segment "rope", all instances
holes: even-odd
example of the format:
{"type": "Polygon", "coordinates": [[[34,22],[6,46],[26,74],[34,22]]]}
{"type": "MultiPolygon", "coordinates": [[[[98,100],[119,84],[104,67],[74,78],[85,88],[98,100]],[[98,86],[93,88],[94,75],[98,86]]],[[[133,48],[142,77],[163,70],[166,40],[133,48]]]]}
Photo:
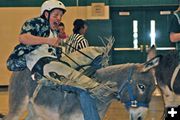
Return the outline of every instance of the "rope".
{"type": "Polygon", "coordinates": [[[93,58],[92,58],[78,49],[74,48],[74,47],[66,43],[63,43],[66,45],[72,48],[80,53],[90,59],[93,60],[93,58]]]}
{"type": "Polygon", "coordinates": [[[180,68],[180,64],[178,64],[178,65],[175,69],[172,76],[171,81],[171,87],[172,91],[174,91],[173,88],[174,83],[176,79],[176,77],[178,73],[180,68]]]}
{"type": "Polygon", "coordinates": [[[177,13],[174,13],[174,14],[176,17],[178,21],[178,22],[180,26],[180,19],[177,13]]]}
{"type": "MultiPolygon", "coordinates": [[[[79,64],[69,56],[65,53],[62,51],[63,54],[73,62],[79,67],[82,65],[79,64]]],[[[86,70],[84,68],[81,69],[86,70]]]]}
{"type": "Polygon", "coordinates": [[[39,92],[42,87],[42,83],[38,83],[38,84],[33,93],[32,100],[33,104],[34,102],[34,101],[37,96],[39,92]]]}

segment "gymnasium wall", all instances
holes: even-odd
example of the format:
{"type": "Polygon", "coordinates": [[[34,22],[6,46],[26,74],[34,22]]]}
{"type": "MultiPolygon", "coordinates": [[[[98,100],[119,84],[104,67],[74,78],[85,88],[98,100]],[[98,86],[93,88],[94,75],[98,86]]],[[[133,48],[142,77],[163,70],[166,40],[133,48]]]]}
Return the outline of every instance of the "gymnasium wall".
{"type": "Polygon", "coordinates": [[[39,8],[35,8],[31,7],[32,8],[28,8],[22,7],[24,8],[12,7],[7,7],[9,8],[4,7],[2,8],[0,8],[0,17],[1,15],[0,24],[0,43],[1,41],[0,48],[0,54],[1,52],[0,59],[0,85],[4,85],[8,84],[8,81],[10,77],[11,72],[8,71],[6,67],[6,61],[8,57],[8,56],[13,49],[16,44],[18,44],[18,36],[20,29],[20,28],[23,23],[25,19],[33,17],[38,15],[39,8]]]}

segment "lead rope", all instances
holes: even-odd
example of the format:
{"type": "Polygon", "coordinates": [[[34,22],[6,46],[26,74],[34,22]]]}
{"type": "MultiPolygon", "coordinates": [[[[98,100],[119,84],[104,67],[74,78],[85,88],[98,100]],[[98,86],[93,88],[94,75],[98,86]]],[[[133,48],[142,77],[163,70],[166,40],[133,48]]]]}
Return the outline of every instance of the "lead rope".
{"type": "Polygon", "coordinates": [[[174,93],[173,86],[175,81],[178,73],[180,69],[180,64],[178,64],[178,65],[175,69],[172,76],[171,81],[171,88],[174,93]]]}
{"type": "Polygon", "coordinates": [[[180,19],[177,13],[174,13],[174,14],[176,17],[178,21],[178,22],[180,26],[180,19]]]}
{"type": "Polygon", "coordinates": [[[39,92],[42,87],[42,83],[38,83],[37,87],[35,88],[32,98],[33,103],[34,101],[37,96],[39,92]]]}

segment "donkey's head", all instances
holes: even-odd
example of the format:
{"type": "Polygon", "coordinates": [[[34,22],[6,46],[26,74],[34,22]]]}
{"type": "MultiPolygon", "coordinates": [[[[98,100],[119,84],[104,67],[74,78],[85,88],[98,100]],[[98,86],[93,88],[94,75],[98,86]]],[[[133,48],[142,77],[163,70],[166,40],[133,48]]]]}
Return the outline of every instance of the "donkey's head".
{"type": "Polygon", "coordinates": [[[130,63],[132,64],[127,64],[115,65],[107,67],[103,69],[98,70],[97,73],[99,75],[98,78],[102,80],[106,80],[117,83],[116,87],[117,91],[116,92],[116,96],[121,102],[125,104],[126,107],[130,114],[130,119],[133,120],[143,120],[145,117],[151,98],[152,93],[155,89],[155,82],[153,68],[158,65],[159,59],[158,57],[156,58],[151,59],[151,56],[148,56],[147,62],[146,62],[142,64],[136,64],[130,63]]]}

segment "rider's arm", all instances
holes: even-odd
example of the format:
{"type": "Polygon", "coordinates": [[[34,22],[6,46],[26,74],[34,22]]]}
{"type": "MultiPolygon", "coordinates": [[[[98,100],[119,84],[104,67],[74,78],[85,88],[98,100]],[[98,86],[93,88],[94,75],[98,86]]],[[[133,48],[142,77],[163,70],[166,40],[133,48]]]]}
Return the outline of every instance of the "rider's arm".
{"type": "Polygon", "coordinates": [[[46,44],[48,44],[50,42],[50,38],[44,37],[35,36],[28,33],[24,33],[26,34],[20,34],[19,37],[19,42],[24,44],[31,45],[46,44]]]}
{"type": "Polygon", "coordinates": [[[171,42],[176,42],[180,41],[180,33],[175,33],[171,32],[170,34],[170,38],[171,42]]]}
{"type": "Polygon", "coordinates": [[[32,20],[27,20],[23,25],[21,29],[21,31],[19,37],[19,42],[24,44],[31,45],[48,44],[54,46],[58,46],[59,42],[59,39],[57,38],[51,38],[47,37],[49,36],[50,27],[49,29],[46,23],[45,25],[45,20],[43,23],[42,21],[44,20],[40,19],[30,19],[32,20]],[[42,28],[42,26],[43,25],[46,27],[42,28]]]}
{"type": "Polygon", "coordinates": [[[178,18],[175,14],[173,14],[171,19],[170,28],[169,26],[170,40],[172,42],[179,42],[180,40],[180,24],[178,21],[179,16],[178,18]]]}
{"type": "Polygon", "coordinates": [[[58,38],[54,38],[42,37],[32,35],[28,33],[23,34],[19,35],[19,42],[24,44],[31,45],[47,44],[48,44],[56,47],[60,45],[59,44],[60,40],[58,38]]]}

